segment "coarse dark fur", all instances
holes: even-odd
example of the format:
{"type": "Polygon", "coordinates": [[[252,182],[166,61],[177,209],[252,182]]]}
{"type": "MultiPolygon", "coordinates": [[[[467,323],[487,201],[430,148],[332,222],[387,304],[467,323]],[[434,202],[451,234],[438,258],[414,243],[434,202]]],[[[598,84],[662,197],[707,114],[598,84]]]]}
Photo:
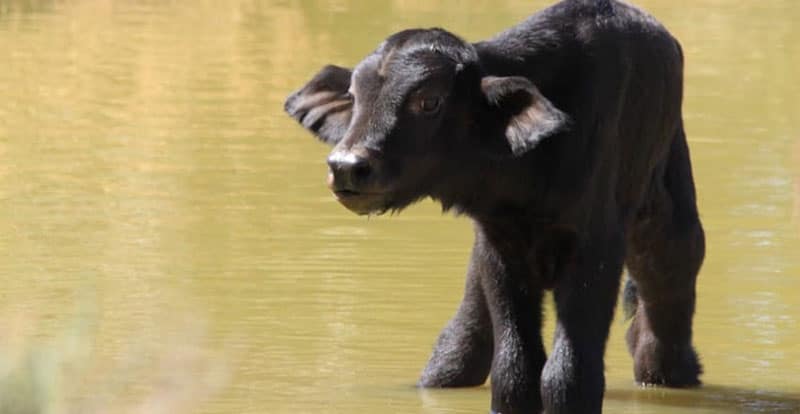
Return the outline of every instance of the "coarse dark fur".
{"type": "Polygon", "coordinates": [[[624,265],[628,267],[636,310],[627,337],[637,382],[680,387],[698,385],[701,368],[692,345],[692,320],[695,303],[695,281],[704,256],[704,233],[698,217],[689,154],[681,118],[683,58],[678,42],[655,19],[639,9],[616,0],[564,0],[489,40],[471,44],[442,29],[414,29],[392,35],[352,70],[329,65],[286,101],[285,110],[334,149],[329,158],[329,185],[341,203],[359,215],[401,209],[426,196],[474,219],[475,238],[462,305],[440,336],[419,384],[427,388],[481,385],[491,373],[492,411],[505,413],[600,413],[604,390],[603,355],[624,265]],[[541,334],[541,301],[544,289],[553,289],[558,319],[552,354],[546,357],[541,334]]]}

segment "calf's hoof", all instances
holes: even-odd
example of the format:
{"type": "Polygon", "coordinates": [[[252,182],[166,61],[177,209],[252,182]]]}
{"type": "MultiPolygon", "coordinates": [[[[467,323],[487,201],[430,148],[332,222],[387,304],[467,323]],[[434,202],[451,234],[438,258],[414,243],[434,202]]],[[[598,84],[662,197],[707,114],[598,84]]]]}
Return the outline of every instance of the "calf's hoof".
{"type": "Polygon", "coordinates": [[[699,377],[702,372],[702,368],[695,351],[690,345],[678,346],[668,346],[660,345],[653,341],[638,344],[634,352],[634,374],[636,382],[645,386],[654,385],[678,388],[695,387],[701,384],[699,377]]]}
{"type": "Polygon", "coordinates": [[[493,352],[491,340],[485,340],[478,335],[461,332],[454,333],[452,329],[446,329],[441,335],[431,357],[422,373],[417,385],[424,388],[446,388],[481,386],[487,379],[491,366],[492,352],[493,352]]]}

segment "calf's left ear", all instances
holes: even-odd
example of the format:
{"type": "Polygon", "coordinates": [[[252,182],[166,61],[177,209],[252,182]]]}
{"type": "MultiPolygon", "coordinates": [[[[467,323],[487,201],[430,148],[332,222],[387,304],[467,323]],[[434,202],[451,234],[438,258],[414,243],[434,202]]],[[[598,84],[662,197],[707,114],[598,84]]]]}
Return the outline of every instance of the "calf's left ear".
{"type": "Polygon", "coordinates": [[[504,131],[508,146],[513,156],[519,156],[531,150],[543,139],[563,130],[568,125],[568,117],[543,96],[535,86],[526,78],[514,76],[508,77],[501,77],[487,76],[482,79],[481,84],[482,91],[489,105],[499,117],[504,126],[504,131]]]}

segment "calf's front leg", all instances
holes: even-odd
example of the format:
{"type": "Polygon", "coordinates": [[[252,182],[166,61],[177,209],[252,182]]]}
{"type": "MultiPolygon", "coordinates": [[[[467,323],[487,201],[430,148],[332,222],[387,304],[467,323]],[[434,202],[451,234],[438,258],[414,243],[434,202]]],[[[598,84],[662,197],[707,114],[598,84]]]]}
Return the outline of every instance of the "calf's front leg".
{"type": "Polygon", "coordinates": [[[494,346],[491,376],[491,387],[492,395],[491,408],[493,413],[512,414],[522,414],[539,413],[542,407],[540,392],[540,374],[546,360],[546,356],[541,335],[541,313],[542,289],[531,274],[523,253],[498,249],[498,239],[492,239],[479,232],[476,242],[477,254],[481,255],[483,263],[491,264],[490,271],[481,273],[481,285],[485,295],[491,321],[494,346]]]}
{"type": "Polygon", "coordinates": [[[496,272],[493,262],[487,262],[476,237],[467,273],[464,297],[457,312],[440,334],[433,352],[418,382],[418,386],[433,388],[477,386],[485,382],[491,368],[493,348],[492,323],[481,283],[482,275],[496,272]]]}
{"type": "Polygon", "coordinates": [[[606,342],[616,300],[623,262],[624,246],[621,236],[615,235],[599,239],[577,251],[575,270],[559,275],[554,291],[557,314],[557,322],[553,350],[542,372],[541,392],[546,414],[601,414],[604,391],[604,367],[603,360],[606,342]]]}

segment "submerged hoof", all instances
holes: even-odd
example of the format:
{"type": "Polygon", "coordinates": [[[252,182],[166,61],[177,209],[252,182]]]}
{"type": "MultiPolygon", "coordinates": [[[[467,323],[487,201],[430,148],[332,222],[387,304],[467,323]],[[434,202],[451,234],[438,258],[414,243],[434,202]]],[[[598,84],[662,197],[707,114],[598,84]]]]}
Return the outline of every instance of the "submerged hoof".
{"type": "Polygon", "coordinates": [[[653,343],[639,344],[634,354],[634,372],[636,382],[643,386],[661,386],[679,388],[697,387],[702,384],[698,377],[702,374],[702,368],[698,360],[697,354],[691,346],[675,347],[666,347],[668,350],[653,343]]]}

